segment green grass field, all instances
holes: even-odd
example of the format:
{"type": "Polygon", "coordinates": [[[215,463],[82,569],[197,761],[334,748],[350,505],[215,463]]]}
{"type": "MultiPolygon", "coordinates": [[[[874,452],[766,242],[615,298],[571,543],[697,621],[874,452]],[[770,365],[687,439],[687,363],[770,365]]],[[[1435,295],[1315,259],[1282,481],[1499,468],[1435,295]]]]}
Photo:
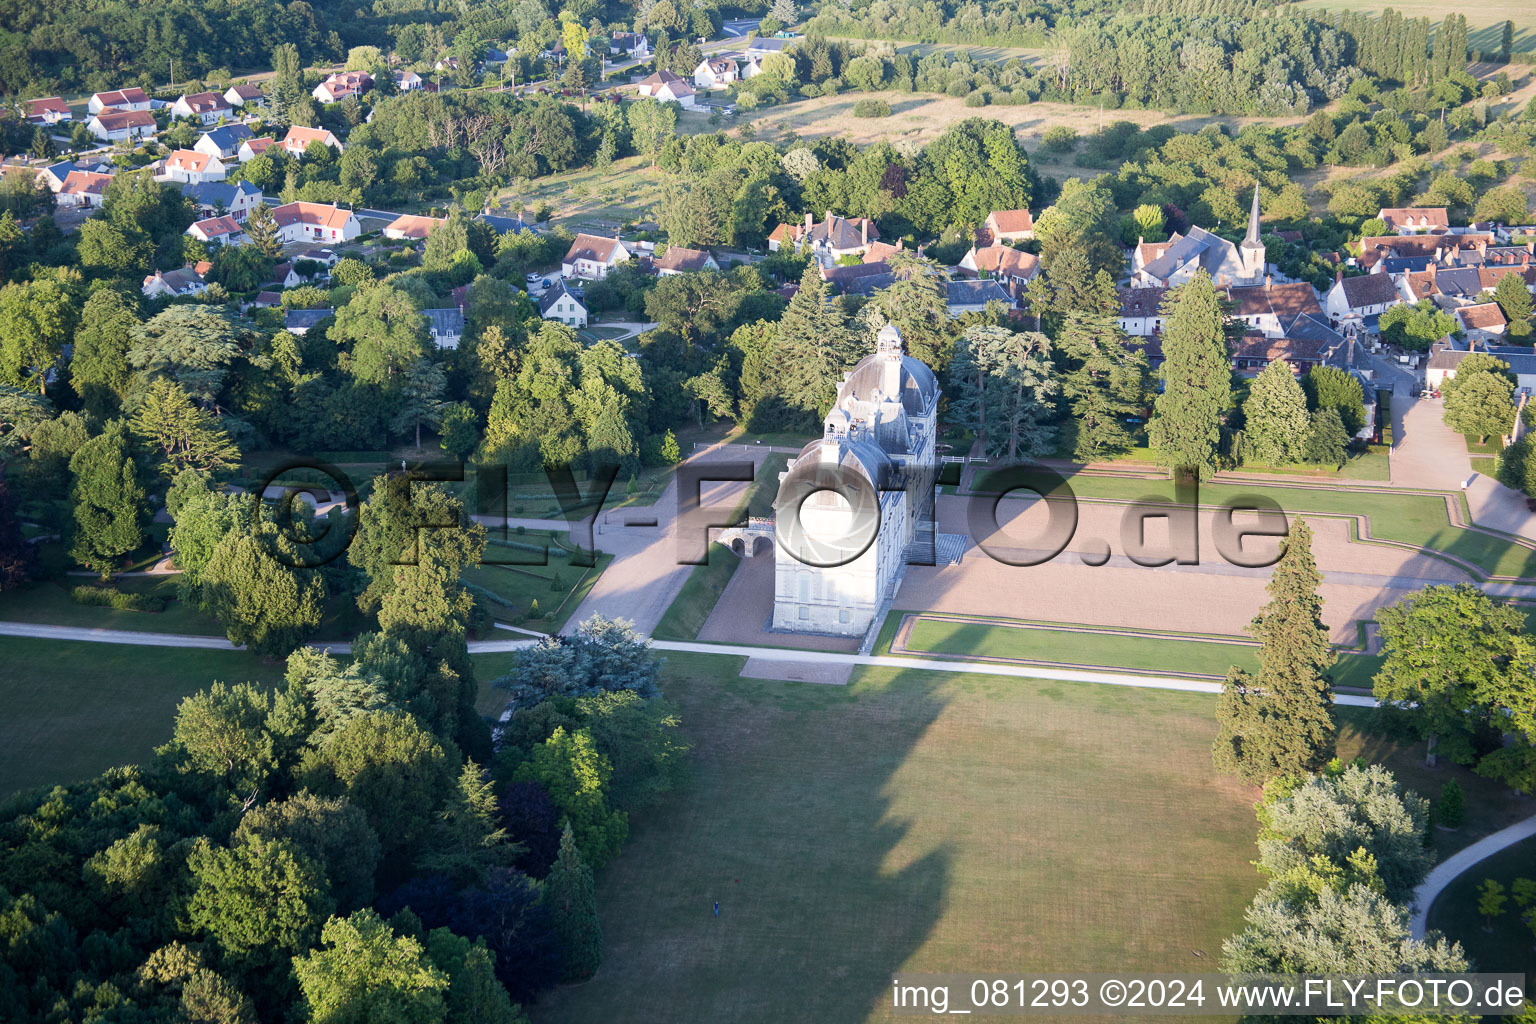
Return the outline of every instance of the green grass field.
{"type": "MultiPolygon", "coordinates": [[[[1256,674],[1258,670],[1258,646],[1246,638],[1234,637],[1237,643],[1191,637],[1090,633],[1006,623],[989,624],[922,617],[914,622],[907,641],[908,651],[1104,667],[1162,673],[1170,672],[1224,678],[1232,665],[1256,674]]],[[[1382,660],[1376,656],[1341,653],[1334,671],[1335,685],[1369,688],[1382,660]]]]}
{"type": "Polygon", "coordinates": [[[155,748],[170,738],[175,709],[180,700],[214,681],[278,683],[284,668],[244,652],[121,646],[0,636],[0,658],[8,667],[0,676],[0,768],[0,798],[18,789],[83,780],[118,764],[144,762],[155,748]]]}
{"type": "Polygon", "coordinates": [[[531,1011],[537,1024],[623,1020],[885,1022],[890,976],[898,970],[1206,970],[1261,881],[1252,867],[1255,791],[1215,774],[1210,764],[1212,698],[980,676],[880,669],[857,671],[848,687],[738,680],[739,658],[670,654],[662,687],[677,704],[696,752],[693,784],[633,821],[629,846],[598,882],[606,958],[594,981],[553,992],[531,1011]]]}
{"type": "MultiPolygon", "coordinates": [[[[506,605],[489,604],[493,617],[522,624],[541,631],[558,632],[612,560],[612,554],[599,553],[593,569],[570,565],[569,559],[551,556],[547,566],[483,564],[466,568],[462,578],[466,583],[497,595],[506,605]],[[531,604],[536,599],[541,617],[536,620],[526,620],[531,604]]],[[[531,553],[493,547],[488,549],[488,557],[533,557],[531,553]]]]}
{"type": "Polygon", "coordinates": [[[1432,906],[1428,920],[1429,926],[1462,943],[1477,970],[1489,972],[1514,972],[1536,975],[1536,933],[1520,919],[1522,913],[1511,897],[1507,899],[1504,913],[1493,921],[1492,931],[1488,930],[1477,909],[1478,893],[1485,879],[1491,878],[1503,885],[1507,898],[1512,881],[1521,877],[1536,880],[1536,837],[1517,844],[1475,865],[1451,883],[1432,906]]]}
{"type": "MultiPolygon", "coordinates": [[[[1436,495],[1394,493],[1386,491],[1344,490],[1246,484],[1205,484],[1200,489],[1200,502],[1206,508],[1243,494],[1258,493],[1275,499],[1285,511],[1369,516],[1371,537],[1409,544],[1433,552],[1443,552],[1465,560],[1491,574],[1536,578],[1536,550],[1515,545],[1495,536],[1451,526],[1443,499],[1436,495]]],[[[1152,494],[1172,498],[1171,482],[1077,474],[1069,482],[1078,497],[1135,500],[1152,494]]]]}

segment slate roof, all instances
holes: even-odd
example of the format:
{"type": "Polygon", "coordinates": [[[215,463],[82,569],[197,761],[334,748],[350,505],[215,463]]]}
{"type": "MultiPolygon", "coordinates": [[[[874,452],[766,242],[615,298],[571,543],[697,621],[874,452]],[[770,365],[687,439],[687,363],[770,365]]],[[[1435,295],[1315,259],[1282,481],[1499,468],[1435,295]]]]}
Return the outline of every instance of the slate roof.
{"type": "MultiPolygon", "coordinates": [[[[1230,249],[1235,255],[1236,245],[1200,227],[1191,227],[1186,235],[1175,234],[1167,243],[1159,243],[1160,252],[1143,266],[1143,272],[1153,277],[1165,280],[1181,267],[1192,261],[1198,261],[1199,265],[1212,273],[1230,249]]],[[[1148,243],[1143,243],[1143,251],[1147,251],[1148,243]]]]}
{"type": "Polygon", "coordinates": [[[299,329],[307,330],[334,314],[334,308],[321,308],[319,309],[293,309],[286,312],[284,320],[284,327],[289,330],[299,329]]]}
{"type": "Polygon", "coordinates": [[[183,185],[182,191],[184,196],[203,206],[214,208],[222,205],[225,210],[233,208],[238,196],[247,196],[260,197],[261,193],[259,188],[248,182],[203,182],[183,185]]]}
{"type": "Polygon", "coordinates": [[[527,231],[538,233],[536,228],[524,221],[521,217],[509,217],[487,214],[479,214],[476,219],[489,226],[499,234],[516,233],[527,231]]]}
{"type": "Polygon", "coordinates": [[[575,301],[585,309],[584,304],[568,289],[563,280],[558,280],[539,298],[539,310],[541,315],[547,315],[554,306],[560,299],[569,298],[575,301]]]}
{"type": "Polygon", "coordinates": [[[1013,299],[995,280],[979,280],[946,281],[946,301],[949,306],[983,305],[991,301],[998,301],[1011,306],[1013,299]]]}
{"type": "Polygon", "coordinates": [[[1130,288],[1122,287],[1117,289],[1121,305],[1121,316],[1127,318],[1139,318],[1161,316],[1161,307],[1168,288],[1130,288]]]}
{"type": "Polygon", "coordinates": [[[462,309],[455,307],[427,309],[422,311],[428,322],[429,329],[434,335],[457,337],[462,336],[464,328],[465,319],[462,309]]]}
{"type": "Polygon", "coordinates": [[[238,150],[240,144],[255,137],[253,131],[246,125],[242,123],[237,123],[218,127],[203,134],[223,151],[229,151],[238,150]]]}

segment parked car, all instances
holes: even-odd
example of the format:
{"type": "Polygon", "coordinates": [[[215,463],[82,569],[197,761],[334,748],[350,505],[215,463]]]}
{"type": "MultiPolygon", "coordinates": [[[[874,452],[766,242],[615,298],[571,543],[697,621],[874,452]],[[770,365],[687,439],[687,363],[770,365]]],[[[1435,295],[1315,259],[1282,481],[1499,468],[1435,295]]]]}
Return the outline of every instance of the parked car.
{"type": "Polygon", "coordinates": [[[533,285],[537,284],[541,282],[541,274],[531,272],[526,274],[525,279],[526,283],[533,285]]]}

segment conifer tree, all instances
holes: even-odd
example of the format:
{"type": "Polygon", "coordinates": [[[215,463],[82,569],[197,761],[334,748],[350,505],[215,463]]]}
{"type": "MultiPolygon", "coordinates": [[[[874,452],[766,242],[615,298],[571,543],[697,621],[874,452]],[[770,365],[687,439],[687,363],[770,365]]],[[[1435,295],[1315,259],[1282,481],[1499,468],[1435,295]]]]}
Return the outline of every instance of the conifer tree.
{"type": "Polygon", "coordinates": [[[1244,457],[1272,466],[1278,466],[1297,461],[1302,455],[1310,424],[1304,392],[1285,360],[1276,360],[1268,365],[1252,382],[1248,397],[1243,406],[1247,422],[1244,433],[1244,457]]]}
{"type": "Polygon", "coordinates": [[[563,827],[558,855],[545,882],[543,898],[552,915],[562,954],[563,980],[567,982],[583,981],[591,977],[600,965],[602,957],[602,937],[595,899],[592,872],[581,856],[568,820],[563,827]]]}
{"type": "Polygon", "coordinates": [[[1171,292],[1162,307],[1168,322],[1162,336],[1165,361],[1160,371],[1166,387],[1156,400],[1149,428],[1150,441],[1163,464],[1176,474],[1191,473],[1205,480],[1215,471],[1223,415],[1230,403],[1230,370],[1220,298],[1208,275],[1201,270],[1194,279],[1171,292]]]}
{"type": "Polygon", "coordinates": [[[1124,418],[1144,410],[1148,370],[1143,352],[1129,352],[1114,317],[1084,312],[1069,314],[1056,339],[1061,352],[1079,362],[1064,378],[1063,391],[1070,404],[1076,431],[1073,456],[1086,462],[1125,452],[1134,444],[1124,418]]]}
{"type": "Polygon", "coordinates": [[[812,264],[803,274],[798,291],[779,320],[775,341],[782,378],[783,394],[787,404],[819,419],[832,406],[842,374],[863,354],[858,339],[848,327],[841,310],[827,299],[819,270],[812,264]]]}
{"type": "Polygon", "coordinates": [[[1316,590],[1322,579],[1311,553],[1312,532],[1303,519],[1294,521],[1266,589],[1271,599],[1248,628],[1260,642],[1258,678],[1234,666],[1230,671],[1218,705],[1219,734],[1212,752],[1216,767],[1255,783],[1317,771],[1335,755],[1335,730],[1327,671],[1336,660],[1321,618],[1322,600],[1316,590]]]}
{"type": "Polygon", "coordinates": [[[129,456],[126,425],[120,420],[109,423],[103,433],[87,442],[72,456],[69,464],[73,479],[72,495],[75,505],[75,532],[71,555],[81,564],[99,571],[104,580],[109,578],[118,559],[139,547],[143,540],[144,489],[138,482],[134,464],[129,456]]]}
{"type": "Polygon", "coordinates": [[[281,253],[281,244],[278,233],[279,229],[274,216],[266,203],[258,203],[247,216],[244,229],[251,243],[265,255],[274,259],[281,253]]]}

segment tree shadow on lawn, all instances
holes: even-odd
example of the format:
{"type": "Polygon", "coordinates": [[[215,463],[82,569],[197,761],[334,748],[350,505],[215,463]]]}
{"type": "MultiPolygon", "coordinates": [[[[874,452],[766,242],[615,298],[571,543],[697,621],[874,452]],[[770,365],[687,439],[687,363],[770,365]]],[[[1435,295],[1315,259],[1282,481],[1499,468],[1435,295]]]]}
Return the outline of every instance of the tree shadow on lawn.
{"type": "Polygon", "coordinates": [[[861,1021],[887,1007],[891,978],[925,942],[943,914],[952,860],[944,844],[920,854],[902,850],[911,823],[890,818],[892,778],[944,707],[928,686],[907,686],[863,701],[857,685],[845,688],[739,679],[740,658],[673,655],[663,689],[678,704],[694,747],[694,778],[683,791],[633,819],[629,845],[599,880],[598,901],[604,932],[605,962],[593,981],[552,992],[533,1011],[535,1021],[861,1021]]]}

